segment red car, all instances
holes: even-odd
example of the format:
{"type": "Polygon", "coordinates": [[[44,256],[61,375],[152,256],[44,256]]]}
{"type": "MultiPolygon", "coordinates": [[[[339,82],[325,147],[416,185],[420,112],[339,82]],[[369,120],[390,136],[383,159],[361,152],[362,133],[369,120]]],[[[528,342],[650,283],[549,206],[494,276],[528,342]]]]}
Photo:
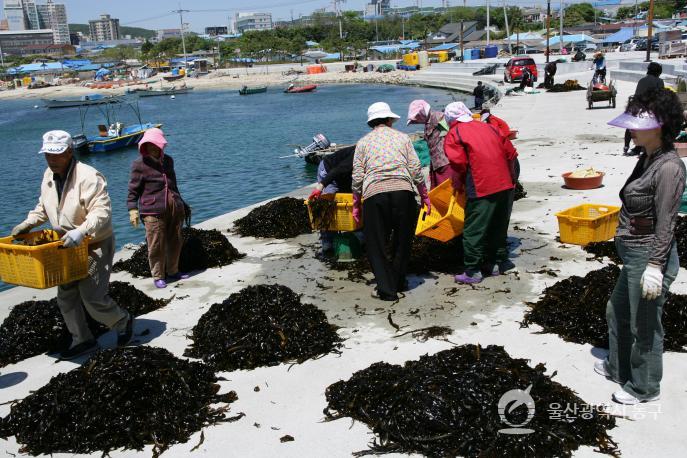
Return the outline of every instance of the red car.
{"type": "Polygon", "coordinates": [[[526,67],[529,69],[533,77],[533,81],[537,82],[537,67],[533,59],[529,57],[513,57],[506,63],[504,73],[504,82],[513,82],[521,80],[523,71],[526,67]]]}

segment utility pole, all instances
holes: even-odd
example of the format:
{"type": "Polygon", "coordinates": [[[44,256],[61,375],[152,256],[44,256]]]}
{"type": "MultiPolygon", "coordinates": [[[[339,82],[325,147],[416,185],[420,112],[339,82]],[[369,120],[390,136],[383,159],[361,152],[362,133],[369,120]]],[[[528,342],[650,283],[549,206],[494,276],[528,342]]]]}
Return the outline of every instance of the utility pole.
{"type": "Polygon", "coordinates": [[[652,46],[653,25],[654,5],[654,0],[650,0],[647,27],[648,25],[647,34],[647,42],[646,57],[645,61],[650,63],[651,59],[650,55],[652,46]]]}
{"type": "Polygon", "coordinates": [[[560,30],[559,34],[560,42],[559,41],[561,54],[564,46],[563,39],[564,33],[563,29],[564,25],[564,7],[563,0],[560,0],[559,18],[560,22],[560,30]]]}
{"type": "Polygon", "coordinates": [[[551,4],[550,0],[547,0],[547,30],[546,51],[546,63],[549,63],[550,55],[550,30],[551,8],[551,4]]]}
{"type": "Polygon", "coordinates": [[[487,38],[487,46],[491,45],[490,44],[490,4],[489,0],[486,0],[486,18],[487,38]]]}
{"type": "Polygon", "coordinates": [[[464,62],[464,17],[466,4],[466,0],[463,0],[463,4],[464,10],[463,10],[461,15],[460,30],[460,45],[462,61],[464,62]]]}
{"type": "Polygon", "coordinates": [[[503,0],[504,20],[505,22],[506,32],[508,39],[509,52],[512,56],[512,47],[511,43],[510,36],[509,26],[507,13],[506,0],[503,0]]]}
{"type": "Polygon", "coordinates": [[[182,9],[180,5],[179,8],[180,9],[172,11],[174,13],[178,13],[180,18],[180,24],[181,30],[182,46],[184,57],[184,72],[188,71],[187,55],[185,43],[184,27],[183,18],[183,13],[191,11],[182,9]]]}

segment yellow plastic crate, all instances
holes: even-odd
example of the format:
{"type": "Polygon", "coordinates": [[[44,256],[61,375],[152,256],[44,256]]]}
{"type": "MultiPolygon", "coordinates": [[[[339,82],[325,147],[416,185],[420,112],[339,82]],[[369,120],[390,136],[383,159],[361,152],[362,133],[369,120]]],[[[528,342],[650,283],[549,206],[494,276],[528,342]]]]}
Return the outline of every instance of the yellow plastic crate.
{"type": "MultiPolygon", "coordinates": [[[[338,193],[334,194],[323,194],[318,198],[333,200],[337,202],[337,208],[328,227],[321,230],[334,231],[355,231],[361,228],[363,224],[356,224],[353,218],[353,194],[347,193],[338,193]]],[[[313,216],[309,201],[305,201],[307,206],[312,229],[318,231],[318,224],[313,220],[313,216]]]]}
{"type": "Polygon", "coordinates": [[[427,214],[426,207],[423,207],[419,215],[415,235],[429,237],[444,242],[446,242],[462,234],[464,225],[466,196],[463,194],[454,195],[452,182],[450,178],[429,192],[429,196],[432,207],[431,213],[427,214]]]}
{"type": "Polygon", "coordinates": [[[620,207],[606,205],[592,204],[583,204],[562,211],[556,214],[558,219],[560,238],[561,242],[566,243],[580,245],[586,245],[592,242],[600,242],[608,240],[614,237],[618,223],[620,207]]]}
{"type": "Polygon", "coordinates": [[[14,238],[10,236],[0,238],[0,279],[6,283],[40,289],[44,289],[78,280],[84,278],[88,275],[88,242],[87,238],[80,246],[71,248],[64,248],[58,233],[54,231],[39,231],[18,236],[17,239],[35,239],[46,233],[53,242],[37,246],[16,245],[12,243],[14,238]]]}

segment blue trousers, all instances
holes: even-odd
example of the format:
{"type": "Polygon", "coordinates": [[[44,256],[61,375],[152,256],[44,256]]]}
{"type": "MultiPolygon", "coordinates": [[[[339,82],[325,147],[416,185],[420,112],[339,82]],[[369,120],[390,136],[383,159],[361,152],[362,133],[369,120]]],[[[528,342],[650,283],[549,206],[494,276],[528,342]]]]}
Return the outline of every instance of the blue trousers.
{"type": "Polygon", "coordinates": [[[679,263],[676,242],[673,243],[664,271],[663,288],[660,296],[652,301],[642,298],[640,282],[650,256],[650,246],[630,246],[616,238],[616,250],[624,263],[619,277],[607,306],[606,315],[609,331],[609,357],[608,370],[614,379],[619,380],[624,390],[639,399],[647,399],[660,394],[660,382],[662,378],[662,361],[664,332],[661,320],[667,293],[679,270],[679,263]]]}

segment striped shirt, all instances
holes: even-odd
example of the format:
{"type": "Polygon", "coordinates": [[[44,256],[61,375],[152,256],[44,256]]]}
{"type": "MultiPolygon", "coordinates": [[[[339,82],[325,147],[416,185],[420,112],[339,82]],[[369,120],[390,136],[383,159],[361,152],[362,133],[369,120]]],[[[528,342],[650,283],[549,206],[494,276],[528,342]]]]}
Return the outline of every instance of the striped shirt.
{"type": "Polygon", "coordinates": [[[424,178],[421,171],[421,165],[409,136],[385,125],[379,125],[357,142],[353,161],[352,188],[354,193],[361,194],[364,199],[383,192],[404,191],[414,192],[413,184],[424,184],[424,178]]]}

